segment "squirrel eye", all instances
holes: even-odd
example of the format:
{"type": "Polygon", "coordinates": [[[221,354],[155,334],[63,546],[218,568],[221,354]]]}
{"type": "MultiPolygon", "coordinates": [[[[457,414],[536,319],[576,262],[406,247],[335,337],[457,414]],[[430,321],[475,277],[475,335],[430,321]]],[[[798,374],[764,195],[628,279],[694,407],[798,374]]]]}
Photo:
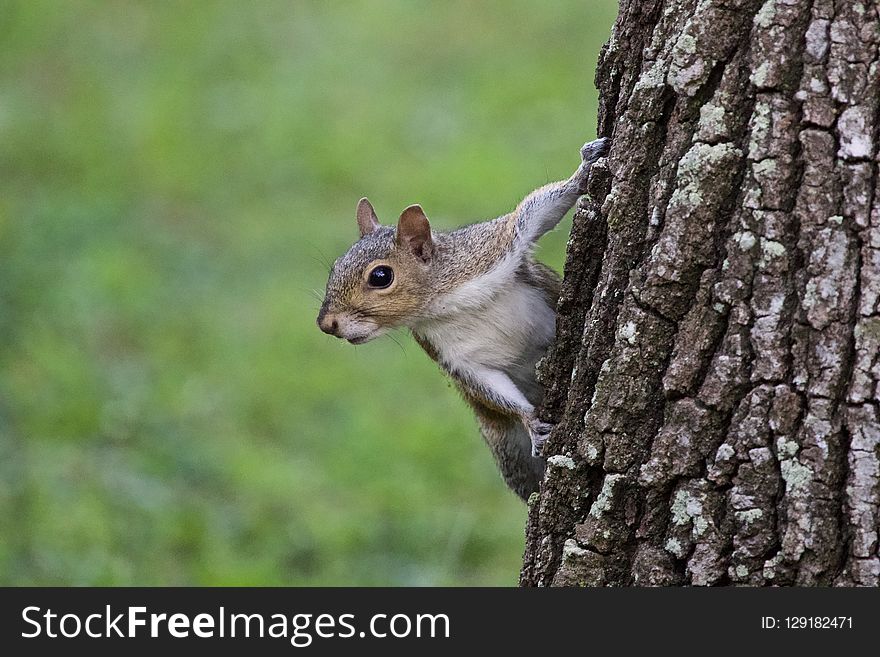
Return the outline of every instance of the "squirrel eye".
{"type": "Polygon", "coordinates": [[[368,277],[368,286],[375,288],[386,288],[391,285],[394,278],[393,270],[389,266],[381,265],[374,268],[370,273],[368,277]]]}

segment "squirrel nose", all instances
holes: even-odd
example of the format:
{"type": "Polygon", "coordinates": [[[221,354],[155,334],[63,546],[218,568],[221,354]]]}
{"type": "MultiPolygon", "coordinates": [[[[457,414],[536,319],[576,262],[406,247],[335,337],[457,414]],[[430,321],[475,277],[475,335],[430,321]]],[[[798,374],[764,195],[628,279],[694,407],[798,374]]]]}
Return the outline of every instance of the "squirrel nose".
{"type": "Polygon", "coordinates": [[[335,315],[327,314],[319,317],[318,322],[319,328],[324,332],[330,335],[338,336],[339,325],[335,315]]]}

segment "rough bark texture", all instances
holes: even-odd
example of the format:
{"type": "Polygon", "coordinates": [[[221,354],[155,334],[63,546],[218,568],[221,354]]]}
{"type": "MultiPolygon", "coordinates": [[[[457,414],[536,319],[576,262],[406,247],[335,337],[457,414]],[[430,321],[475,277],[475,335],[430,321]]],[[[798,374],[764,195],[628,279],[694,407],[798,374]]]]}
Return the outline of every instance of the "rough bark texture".
{"type": "Polygon", "coordinates": [[[558,425],[548,446],[549,468],[541,495],[531,502],[522,580],[524,585],[878,585],[880,581],[880,181],[877,162],[880,125],[880,11],[875,0],[621,0],[619,16],[599,62],[600,134],[614,137],[610,159],[594,168],[590,197],[577,213],[569,246],[556,342],[539,369],[548,391],[543,414],[558,425]]]}

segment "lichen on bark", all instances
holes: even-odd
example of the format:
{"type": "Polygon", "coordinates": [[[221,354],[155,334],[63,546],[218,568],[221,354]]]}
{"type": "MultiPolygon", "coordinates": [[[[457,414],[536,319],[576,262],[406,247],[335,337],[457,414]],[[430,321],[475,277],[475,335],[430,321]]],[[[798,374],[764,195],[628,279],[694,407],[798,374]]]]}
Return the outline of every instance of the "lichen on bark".
{"type": "Polygon", "coordinates": [[[576,214],[567,257],[555,342],[538,371],[547,389],[543,414],[557,425],[546,450],[566,467],[550,467],[539,498],[531,504],[521,582],[525,585],[880,585],[880,176],[880,8],[871,0],[621,0],[618,19],[601,55],[596,79],[600,94],[599,133],[613,137],[611,156],[595,166],[589,195],[576,214]]]}

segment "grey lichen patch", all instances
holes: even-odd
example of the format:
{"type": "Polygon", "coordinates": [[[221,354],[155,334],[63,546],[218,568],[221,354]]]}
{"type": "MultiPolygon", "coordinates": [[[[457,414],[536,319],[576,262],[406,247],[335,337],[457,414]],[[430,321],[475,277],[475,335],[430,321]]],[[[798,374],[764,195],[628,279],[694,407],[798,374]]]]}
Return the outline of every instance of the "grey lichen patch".
{"type": "MultiPolygon", "coordinates": [[[[782,283],[771,282],[768,277],[768,282],[756,291],[756,301],[752,307],[761,307],[763,316],[773,316],[772,321],[765,322],[766,326],[760,327],[765,334],[761,338],[774,339],[769,333],[778,334],[778,324],[779,318],[785,298],[785,293],[781,288],[782,283]]],[[[769,277],[783,274],[788,268],[787,250],[784,244],[778,241],[761,237],[760,242],[761,256],[757,264],[769,277]]]]}
{"type": "Polygon", "coordinates": [[[589,554],[588,550],[581,547],[577,544],[576,540],[571,538],[566,540],[563,546],[562,554],[563,560],[582,558],[589,554]]]}
{"type": "Polygon", "coordinates": [[[682,558],[686,555],[686,551],[679,540],[673,537],[667,540],[664,546],[664,549],[678,558],[682,558]]]}
{"type": "Polygon", "coordinates": [[[716,144],[694,144],[679,162],[679,175],[689,180],[706,179],[706,172],[717,174],[722,168],[736,163],[738,159],[742,157],[742,152],[732,144],[728,142],[716,144]]]}
{"type": "Polygon", "coordinates": [[[710,142],[715,141],[728,135],[728,128],[726,120],[726,111],[724,106],[712,102],[704,104],[700,109],[700,117],[694,139],[701,141],[710,142]]]}
{"type": "Polygon", "coordinates": [[[576,467],[576,463],[570,456],[560,455],[552,455],[547,460],[547,465],[553,468],[563,468],[569,470],[574,470],[576,467]]]}
{"type": "Polygon", "coordinates": [[[587,444],[585,449],[586,455],[590,462],[593,463],[597,460],[600,455],[599,449],[593,444],[587,444]]]}
{"type": "Polygon", "coordinates": [[[786,436],[779,436],[776,442],[777,452],[779,459],[786,459],[791,458],[796,455],[799,449],[799,445],[795,442],[786,438],[786,436]]]}
{"type": "Polygon", "coordinates": [[[763,517],[764,513],[761,509],[757,508],[743,511],[737,511],[737,519],[747,526],[751,525],[763,517]]]}
{"type": "Polygon", "coordinates": [[[793,491],[806,488],[812,481],[814,477],[813,472],[808,466],[803,464],[795,458],[780,461],[780,471],[788,491],[793,491]]]}
{"type": "Polygon", "coordinates": [[[642,72],[634,87],[634,92],[643,89],[651,89],[665,86],[665,80],[667,67],[663,59],[653,61],[648,68],[642,72]]]}
{"type": "Polygon", "coordinates": [[[594,517],[599,517],[605,512],[611,509],[612,501],[616,484],[622,479],[623,475],[619,474],[607,474],[604,479],[602,488],[596,499],[591,506],[589,514],[594,517]]]}
{"type": "Polygon", "coordinates": [[[751,231],[744,231],[733,234],[732,239],[742,251],[748,251],[752,249],[757,242],[756,237],[751,231]]]}
{"type": "Polygon", "coordinates": [[[776,0],[767,0],[762,6],[756,14],[753,20],[755,26],[765,29],[770,28],[773,23],[773,20],[776,14],[776,0]]]}
{"type": "Polygon", "coordinates": [[[757,177],[773,174],[777,169],[777,163],[775,159],[769,158],[753,163],[752,168],[753,174],[757,177]]]}
{"type": "Polygon", "coordinates": [[[692,496],[689,490],[682,489],[677,491],[673,499],[671,510],[673,522],[678,525],[684,525],[690,522],[693,518],[702,514],[702,506],[699,500],[692,496]]]}
{"type": "Polygon", "coordinates": [[[696,51],[696,40],[691,34],[683,33],[676,43],[675,49],[683,53],[693,55],[696,51]]]}
{"type": "Polygon", "coordinates": [[[786,253],[786,247],[778,241],[761,238],[761,247],[762,253],[765,258],[776,258],[784,256],[786,253]]]}
{"type": "Polygon", "coordinates": [[[750,120],[750,124],[752,131],[754,137],[765,137],[769,131],[771,124],[771,107],[765,95],[759,95],[759,97],[750,120]]]}
{"type": "Polygon", "coordinates": [[[773,80],[771,79],[772,67],[766,62],[760,65],[753,73],[750,79],[755,86],[759,88],[771,88],[773,80]]]}
{"type": "MultiPolygon", "coordinates": [[[[748,159],[755,163],[774,159],[776,167],[768,163],[753,170],[753,176],[764,179],[778,178],[786,180],[795,174],[792,157],[799,134],[794,128],[799,104],[786,93],[775,91],[759,91],[756,96],[754,109],[749,122],[751,129],[749,138],[748,159]]],[[[780,191],[781,202],[787,199],[790,203],[791,185],[780,191]]],[[[763,188],[762,192],[766,196],[767,190],[763,188]]]]}
{"type": "Polygon", "coordinates": [[[552,577],[552,585],[564,587],[577,586],[583,587],[588,586],[602,586],[606,584],[605,566],[606,558],[598,553],[581,548],[573,541],[566,541],[562,548],[561,563],[552,577]]]}
{"type": "MultiPolygon", "coordinates": [[[[694,208],[700,205],[703,201],[703,190],[700,186],[694,185],[688,185],[675,190],[669,202],[679,205],[694,208]]],[[[652,255],[658,255],[661,253],[656,246],[652,255]]]]}
{"type": "Polygon", "coordinates": [[[767,580],[773,580],[777,574],[777,569],[783,561],[783,557],[781,553],[778,553],[764,562],[762,575],[767,580]]]}
{"type": "Polygon", "coordinates": [[[724,503],[723,497],[710,482],[701,478],[681,481],[670,502],[670,521],[665,527],[665,538],[667,543],[674,538],[681,546],[682,552],[689,554],[686,570],[694,584],[701,585],[710,584],[722,576],[726,568],[722,556],[725,540],[716,527],[713,519],[721,510],[724,503]]]}
{"type": "Polygon", "coordinates": [[[646,62],[646,67],[642,72],[633,88],[630,98],[630,104],[633,111],[638,113],[642,122],[643,131],[648,135],[657,128],[656,122],[662,120],[664,103],[663,98],[668,66],[665,60],[661,58],[651,62],[646,62]]]}
{"type": "Polygon", "coordinates": [[[840,136],[840,146],[839,155],[847,159],[864,159],[873,157],[874,147],[872,136],[874,127],[872,109],[868,106],[854,106],[846,108],[841,114],[837,123],[837,129],[840,136]]]}
{"type": "Polygon", "coordinates": [[[686,30],[678,38],[672,51],[672,61],[667,76],[667,82],[677,92],[687,96],[693,96],[705,82],[715,61],[708,61],[698,52],[697,39],[686,30]]]}
{"type": "Polygon", "coordinates": [[[635,323],[632,321],[627,321],[620,329],[619,333],[621,338],[631,345],[635,345],[637,331],[635,323]]]}

